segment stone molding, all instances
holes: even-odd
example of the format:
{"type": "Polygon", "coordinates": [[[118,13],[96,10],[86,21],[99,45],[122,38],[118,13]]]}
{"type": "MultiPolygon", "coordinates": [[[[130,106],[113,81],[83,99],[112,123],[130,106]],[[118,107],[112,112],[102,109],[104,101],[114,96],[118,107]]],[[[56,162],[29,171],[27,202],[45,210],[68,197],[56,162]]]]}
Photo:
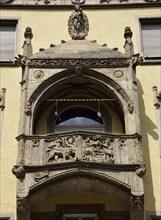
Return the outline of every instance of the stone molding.
{"type": "Polygon", "coordinates": [[[69,6],[73,7],[73,5],[78,4],[80,4],[84,6],[82,7],[89,6],[93,6],[97,7],[99,6],[103,8],[103,7],[107,7],[114,6],[114,7],[118,6],[122,7],[120,6],[127,7],[125,6],[135,5],[136,8],[136,3],[138,7],[144,5],[145,8],[145,4],[148,5],[149,5],[153,4],[154,6],[161,2],[161,0],[139,0],[139,3],[138,0],[117,0],[119,1],[111,0],[92,0],[88,1],[84,0],[71,0],[71,2],[67,2],[60,0],[27,0],[28,2],[26,5],[26,1],[22,0],[0,0],[0,4],[7,5],[9,4],[10,6],[13,5],[24,5],[25,7],[32,6],[38,7],[39,6],[48,6],[63,7],[61,6],[69,7],[69,6]]]}
{"type": "Polygon", "coordinates": [[[126,58],[116,58],[110,59],[111,58],[107,59],[69,59],[52,59],[46,60],[42,59],[32,59],[28,60],[27,65],[30,67],[36,68],[40,67],[50,68],[54,67],[55,68],[64,67],[62,68],[67,68],[75,66],[81,66],[86,67],[97,68],[97,67],[101,68],[108,67],[106,68],[115,67],[128,67],[130,64],[129,60],[126,58]]]}

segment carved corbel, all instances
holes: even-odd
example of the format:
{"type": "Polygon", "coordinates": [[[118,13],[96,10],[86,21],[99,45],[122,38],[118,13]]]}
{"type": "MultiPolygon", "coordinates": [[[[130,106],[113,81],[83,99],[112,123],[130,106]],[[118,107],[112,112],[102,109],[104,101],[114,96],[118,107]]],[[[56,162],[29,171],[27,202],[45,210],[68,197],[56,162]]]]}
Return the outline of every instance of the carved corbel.
{"type": "Polygon", "coordinates": [[[17,210],[20,212],[26,212],[27,211],[29,207],[27,197],[17,197],[17,210]]]}
{"type": "Polygon", "coordinates": [[[155,105],[156,109],[159,109],[161,104],[161,90],[159,93],[157,87],[155,86],[151,89],[153,89],[154,95],[154,107],[155,105]]]}
{"type": "Polygon", "coordinates": [[[140,167],[135,170],[136,175],[140,177],[141,178],[143,178],[146,172],[146,168],[144,163],[143,165],[140,166],[142,167],[140,167]]]}
{"type": "Polygon", "coordinates": [[[12,168],[12,173],[19,179],[23,179],[25,176],[25,170],[23,166],[17,166],[19,167],[15,166],[12,168]]]}
{"type": "Polygon", "coordinates": [[[0,92],[0,110],[3,111],[5,107],[5,97],[6,89],[4,88],[2,88],[0,92]]]}
{"type": "Polygon", "coordinates": [[[139,196],[135,195],[131,195],[131,203],[133,207],[134,208],[139,210],[143,209],[144,205],[144,195],[139,196]]]}

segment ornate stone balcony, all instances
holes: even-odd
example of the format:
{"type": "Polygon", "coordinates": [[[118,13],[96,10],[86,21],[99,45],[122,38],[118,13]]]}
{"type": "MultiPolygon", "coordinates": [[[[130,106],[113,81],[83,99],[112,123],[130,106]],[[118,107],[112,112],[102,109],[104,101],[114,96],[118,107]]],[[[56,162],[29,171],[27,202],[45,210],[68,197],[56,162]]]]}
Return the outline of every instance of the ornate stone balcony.
{"type": "Polygon", "coordinates": [[[78,132],[73,132],[61,134],[57,134],[42,136],[26,136],[22,135],[17,138],[19,142],[19,155],[17,163],[26,166],[39,166],[59,164],[63,164],[69,162],[74,162],[79,161],[91,163],[104,164],[125,165],[136,164],[140,165],[143,164],[142,149],[141,140],[141,136],[137,134],[129,135],[116,135],[112,134],[96,133],[86,132],[76,131],[78,132]]]}

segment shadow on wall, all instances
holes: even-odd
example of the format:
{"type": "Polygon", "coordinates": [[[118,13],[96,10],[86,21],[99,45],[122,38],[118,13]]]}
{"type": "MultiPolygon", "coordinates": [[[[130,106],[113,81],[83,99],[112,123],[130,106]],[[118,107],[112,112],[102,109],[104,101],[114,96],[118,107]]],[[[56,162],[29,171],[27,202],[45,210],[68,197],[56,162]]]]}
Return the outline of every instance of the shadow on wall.
{"type": "Polygon", "coordinates": [[[145,110],[145,106],[143,96],[144,92],[140,82],[138,79],[138,83],[139,101],[139,109],[141,117],[141,131],[143,139],[142,138],[143,150],[144,163],[145,161],[147,171],[145,176],[144,179],[144,186],[145,198],[144,196],[145,201],[144,203],[146,220],[150,220],[150,215],[147,216],[148,211],[151,210],[155,211],[155,204],[154,189],[152,179],[152,172],[150,162],[151,164],[150,157],[150,149],[149,138],[148,134],[150,135],[152,139],[157,140],[159,139],[159,137],[156,131],[157,127],[150,118],[146,115],[145,110]]]}

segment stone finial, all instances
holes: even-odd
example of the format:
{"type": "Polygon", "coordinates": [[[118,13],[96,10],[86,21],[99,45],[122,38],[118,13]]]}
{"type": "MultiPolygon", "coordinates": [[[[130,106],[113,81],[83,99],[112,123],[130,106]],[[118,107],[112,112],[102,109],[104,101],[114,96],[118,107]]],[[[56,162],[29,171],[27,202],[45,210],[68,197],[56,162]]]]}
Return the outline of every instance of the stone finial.
{"type": "Polygon", "coordinates": [[[33,52],[32,43],[31,45],[31,40],[33,37],[32,29],[29,27],[27,27],[25,31],[24,36],[26,40],[25,40],[22,49],[23,47],[23,56],[24,56],[28,58],[32,56],[33,52]]]}
{"type": "Polygon", "coordinates": [[[76,40],[80,40],[85,39],[86,35],[87,36],[89,29],[89,24],[87,16],[82,12],[82,8],[78,5],[75,5],[75,13],[74,11],[70,17],[69,16],[68,25],[68,30],[70,35],[72,39],[76,40]]]}
{"type": "Polygon", "coordinates": [[[0,110],[3,111],[5,107],[5,97],[6,89],[4,88],[3,87],[0,91],[0,110]]]}
{"type": "Polygon", "coordinates": [[[132,57],[130,56],[134,55],[134,46],[132,40],[132,36],[133,34],[130,27],[127,26],[125,29],[124,33],[125,43],[124,45],[125,53],[128,57],[132,57]]]}

